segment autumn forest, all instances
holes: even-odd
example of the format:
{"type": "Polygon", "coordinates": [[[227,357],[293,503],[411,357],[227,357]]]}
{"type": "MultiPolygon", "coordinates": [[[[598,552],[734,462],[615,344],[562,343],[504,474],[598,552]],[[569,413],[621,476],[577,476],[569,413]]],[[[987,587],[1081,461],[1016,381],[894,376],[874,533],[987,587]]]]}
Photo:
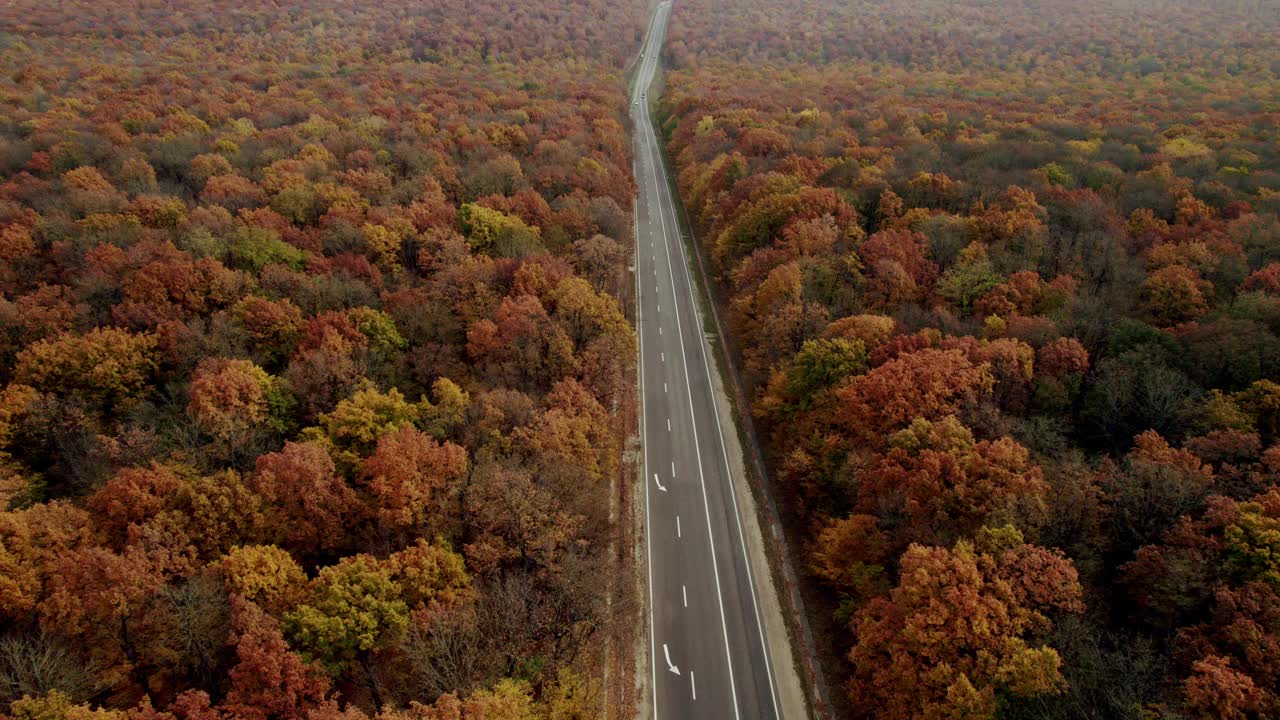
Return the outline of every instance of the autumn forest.
{"type": "Polygon", "coordinates": [[[813,584],[806,597],[822,639],[833,703],[853,718],[1192,718],[1241,720],[1280,717],[1280,151],[1280,12],[1273,3],[1094,0],[782,2],[778,0],[684,0],[676,4],[667,48],[672,70],[661,108],[681,193],[718,280],[775,486],[813,584]]]}
{"type": "Polygon", "coordinates": [[[0,705],[15,718],[87,717],[180,720],[392,717],[417,702],[415,718],[597,717],[603,697],[597,677],[584,672],[610,619],[595,579],[604,572],[635,344],[624,310],[632,187],[627,158],[623,69],[641,38],[646,10],[637,3],[588,2],[582,18],[558,2],[410,4],[323,2],[32,2],[0,8],[0,464],[0,705]]]}
{"type": "MultiPolygon", "coordinates": [[[[641,616],[633,512],[637,412],[632,150],[627,88],[653,7],[649,0],[275,0],[12,0],[0,5],[0,717],[16,720],[578,720],[635,716],[633,647],[641,616]]],[[[1280,717],[1280,8],[1271,0],[901,0],[675,0],[651,105],[726,336],[719,343],[740,385],[786,533],[829,704],[814,714],[863,720],[1259,720],[1280,717]]]]}

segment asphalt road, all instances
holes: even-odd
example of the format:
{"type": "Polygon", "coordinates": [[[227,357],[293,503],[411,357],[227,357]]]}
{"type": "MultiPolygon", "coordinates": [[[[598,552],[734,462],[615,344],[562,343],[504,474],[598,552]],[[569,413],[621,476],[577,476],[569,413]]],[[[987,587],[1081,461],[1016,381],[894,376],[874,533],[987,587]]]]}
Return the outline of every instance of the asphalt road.
{"type": "Polygon", "coordinates": [[[778,700],[739,510],[750,511],[750,499],[736,497],[724,437],[735,428],[721,425],[711,378],[713,363],[702,330],[689,268],[659,147],[644,95],[653,78],[672,3],[668,0],[655,10],[632,99],[638,196],[636,208],[636,266],[645,487],[645,508],[648,567],[652,710],[654,719],[779,718],[778,700]]]}

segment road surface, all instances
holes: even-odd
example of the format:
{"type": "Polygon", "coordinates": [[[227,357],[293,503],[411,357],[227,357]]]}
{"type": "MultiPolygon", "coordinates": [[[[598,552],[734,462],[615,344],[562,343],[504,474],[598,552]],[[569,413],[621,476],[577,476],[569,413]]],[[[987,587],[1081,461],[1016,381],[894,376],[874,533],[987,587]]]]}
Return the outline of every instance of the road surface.
{"type": "Polygon", "coordinates": [[[654,77],[671,4],[667,0],[654,13],[631,101],[638,194],[636,209],[636,264],[645,513],[648,564],[651,694],[651,709],[654,720],[751,719],[779,718],[778,695],[761,617],[759,598],[744,536],[743,512],[751,512],[751,498],[736,496],[724,434],[734,432],[733,426],[722,426],[711,376],[713,365],[703,333],[675,210],[645,94],[654,77]]]}

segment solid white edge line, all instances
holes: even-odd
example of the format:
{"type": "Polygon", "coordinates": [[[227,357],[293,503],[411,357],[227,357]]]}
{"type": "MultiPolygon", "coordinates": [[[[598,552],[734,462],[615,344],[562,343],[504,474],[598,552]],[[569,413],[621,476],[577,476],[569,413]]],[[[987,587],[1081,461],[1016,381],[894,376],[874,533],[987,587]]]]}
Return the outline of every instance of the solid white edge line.
{"type": "MultiPolygon", "coordinates": [[[[637,297],[636,302],[637,319],[636,324],[639,360],[638,367],[639,388],[641,405],[640,411],[642,443],[644,447],[642,456],[645,504],[646,568],[649,600],[648,609],[651,667],[651,707],[653,720],[659,720],[656,661],[656,628],[654,617],[652,559],[652,539],[650,493],[647,482],[648,468],[648,445],[642,442],[647,435],[646,406],[644,399],[644,361],[642,325],[643,307],[639,265],[639,212],[633,212],[633,239],[636,267],[634,271],[637,297]]],[[[653,33],[662,11],[660,6],[651,20],[647,45],[652,45],[653,33]]],[[[638,156],[633,163],[633,174],[639,177],[638,156]]],[[[637,90],[643,93],[638,83],[637,90]]],[[[642,67],[641,77],[645,72],[642,67]]]]}
{"type": "MultiPolygon", "coordinates": [[[[725,648],[732,700],[735,718],[741,717],[736,694],[736,683],[734,678],[732,656],[728,638],[727,625],[714,542],[714,533],[711,522],[708,496],[702,467],[700,446],[696,428],[696,415],[694,411],[690,378],[684,345],[682,325],[677,303],[674,313],[676,321],[687,390],[689,394],[689,407],[700,482],[704,503],[704,509],[708,530],[708,537],[725,648]]],[[[659,201],[659,215],[672,290],[676,295],[675,278],[671,265],[670,244],[665,222],[666,217],[662,205],[663,192],[655,168],[656,163],[651,163],[650,173],[659,201]]],[[[642,133],[646,148],[653,159],[661,161],[655,149],[656,137],[649,114],[645,111],[642,115],[644,132],[642,133]]],[[[770,685],[772,693],[772,679],[770,685]]]]}
{"type": "MultiPolygon", "coordinates": [[[[636,274],[637,310],[637,334],[639,354],[638,376],[641,405],[640,414],[643,451],[642,464],[643,468],[645,507],[646,565],[649,602],[648,606],[651,667],[651,690],[653,719],[658,720],[657,695],[656,648],[656,629],[653,611],[652,538],[648,480],[648,446],[643,441],[646,435],[646,407],[644,401],[644,362],[642,322],[642,302],[638,268],[636,274]]],[[[633,218],[638,236],[638,213],[633,218]]],[[[639,263],[638,245],[637,241],[636,262],[639,263]]]]}
{"type": "MultiPolygon", "coordinates": [[[[710,396],[712,400],[712,411],[720,442],[726,477],[729,482],[729,493],[732,502],[744,567],[751,592],[751,598],[766,671],[775,718],[781,718],[778,708],[774,679],[761,619],[755,585],[746,546],[746,540],[742,528],[740,513],[736,499],[736,487],[734,483],[720,421],[718,404],[714,400],[714,396],[710,396]]],[[[663,215],[669,209],[674,224],[678,225],[669,186],[665,182],[659,186],[659,214],[663,215]],[[665,196],[668,207],[663,208],[662,201],[665,196]]],[[[697,307],[686,253],[684,247],[683,239],[679,238],[678,244],[682,261],[683,270],[687,282],[688,294],[692,303],[697,307]]],[[[699,344],[703,352],[704,369],[710,383],[711,375],[708,358],[709,352],[704,334],[699,332],[699,344]]],[[[665,164],[663,176],[666,180],[665,164]]],[[[673,293],[675,292],[673,274],[673,293]]],[[[665,219],[664,221],[664,238],[665,236],[665,219]]],[[[731,670],[731,686],[732,684],[732,668],[731,670]]],[[[692,397],[690,403],[692,410],[692,397]]],[[[670,259],[668,265],[670,270],[670,259]]]]}

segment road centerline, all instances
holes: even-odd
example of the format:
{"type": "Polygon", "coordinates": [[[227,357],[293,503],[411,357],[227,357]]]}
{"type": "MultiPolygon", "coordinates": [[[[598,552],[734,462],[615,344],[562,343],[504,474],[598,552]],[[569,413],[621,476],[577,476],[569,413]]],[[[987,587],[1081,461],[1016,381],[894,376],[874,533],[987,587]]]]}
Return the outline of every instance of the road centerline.
{"type": "MultiPolygon", "coordinates": [[[[714,530],[711,523],[710,507],[702,465],[700,444],[697,431],[696,413],[693,406],[691,385],[678,302],[674,312],[685,379],[695,452],[708,532],[708,538],[725,650],[725,656],[735,718],[740,718],[732,655],[729,642],[726,616],[714,542],[714,530]]],[[[651,162],[649,169],[655,193],[658,199],[658,213],[669,278],[673,296],[677,296],[674,272],[671,265],[670,242],[663,210],[661,189],[655,167],[656,163],[651,162]]],[[[653,142],[655,135],[647,113],[640,113],[643,124],[642,140],[651,158],[658,158],[653,142]]]]}

